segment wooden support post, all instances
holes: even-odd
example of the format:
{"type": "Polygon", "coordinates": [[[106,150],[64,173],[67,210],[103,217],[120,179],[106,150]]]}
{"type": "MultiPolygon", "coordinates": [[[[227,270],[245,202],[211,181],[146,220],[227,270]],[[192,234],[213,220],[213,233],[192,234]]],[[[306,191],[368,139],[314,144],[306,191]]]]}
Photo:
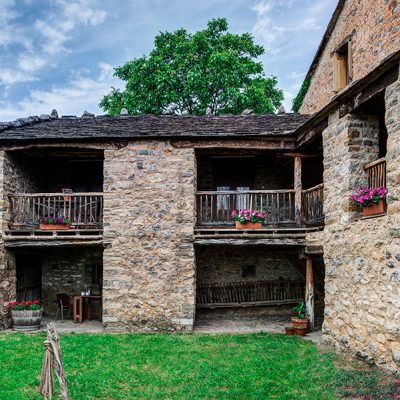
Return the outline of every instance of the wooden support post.
{"type": "Polygon", "coordinates": [[[307,316],[309,319],[309,325],[311,330],[315,329],[314,328],[314,286],[313,269],[312,258],[306,258],[306,279],[305,300],[307,316]]]}
{"type": "Polygon", "coordinates": [[[296,156],[294,159],[294,179],[295,201],[295,217],[296,225],[301,225],[301,218],[302,210],[301,212],[302,196],[302,160],[300,156],[296,156]]]}

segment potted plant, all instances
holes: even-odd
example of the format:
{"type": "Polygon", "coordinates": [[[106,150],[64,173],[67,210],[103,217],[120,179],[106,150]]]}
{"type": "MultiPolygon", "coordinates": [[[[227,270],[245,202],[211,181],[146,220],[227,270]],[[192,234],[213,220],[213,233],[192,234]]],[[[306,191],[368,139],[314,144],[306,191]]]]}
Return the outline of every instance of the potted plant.
{"type": "Polygon", "coordinates": [[[386,196],[388,191],[386,187],[378,187],[370,189],[364,186],[355,189],[355,193],[350,198],[363,208],[363,216],[369,216],[385,214],[387,209],[386,196]]]}
{"type": "Polygon", "coordinates": [[[305,301],[301,302],[295,307],[292,309],[296,312],[296,316],[292,317],[291,320],[295,329],[299,327],[304,327],[306,330],[308,326],[308,320],[306,317],[306,306],[304,302],[305,301]]]}
{"type": "Polygon", "coordinates": [[[32,331],[39,330],[41,322],[42,316],[42,311],[41,306],[39,300],[35,300],[31,301],[20,302],[16,301],[8,304],[8,307],[11,311],[11,315],[13,323],[13,330],[18,331],[32,331]]]}
{"type": "Polygon", "coordinates": [[[289,327],[285,327],[285,331],[286,335],[291,336],[293,336],[295,331],[295,328],[292,326],[287,326],[289,327]]]}
{"type": "Polygon", "coordinates": [[[63,197],[65,201],[70,202],[71,200],[71,196],[70,196],[73,192],[73,190],[68,188],[63,188],[62,190],[61,188],[61,192],[65,195],[63,197]]]}
{"type": "Polygon", "coordinates": [[[307,332],[307,327],[301,327],[299,326],[294,329],[296,334],[296,335],[300,336],[304,336],[307,332]]]}
{"type": "Polygon", "coordinates": [[[235,221],[236,225],[236,229],[261,229],[267,213],[255,210],[247,209],[242,209],[238,211],[234,210],[231,215],[235,221]]]}
{"type": "Polygon", "coordinates": [[[71,228],[71,223],[70,219],[65,217],[66,216],[61,216],[53,217],[54,216],[50,217],[44,218],[42,223],[40,223],[40,229],[43,230],[67,230],[71,228]]]}

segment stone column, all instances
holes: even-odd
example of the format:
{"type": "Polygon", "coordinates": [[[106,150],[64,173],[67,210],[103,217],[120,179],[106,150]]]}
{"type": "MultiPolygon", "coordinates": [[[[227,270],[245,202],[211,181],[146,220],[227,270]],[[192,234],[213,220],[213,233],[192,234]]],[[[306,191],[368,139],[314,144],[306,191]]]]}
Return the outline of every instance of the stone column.
{"type": "Polygon", "coordinates": [[[296,225],[300,225],[301,223],[301,219],[302,211],[301,213],[302,193],[302,160],[300,156],[296,156],[294,159],[294,179],[295,201],[295,217],[296,225]]]}

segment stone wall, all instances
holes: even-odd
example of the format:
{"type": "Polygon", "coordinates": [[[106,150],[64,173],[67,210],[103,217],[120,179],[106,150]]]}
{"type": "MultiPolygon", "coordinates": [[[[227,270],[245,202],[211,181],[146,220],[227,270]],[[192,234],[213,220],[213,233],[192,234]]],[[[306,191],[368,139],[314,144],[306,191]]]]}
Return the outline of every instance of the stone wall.
{"type": "Polygon", "coordinates": [[[353,81],[360,79],[366,75],[388,56],[398,50],[400,45],[400,2],[396,0],[347,0],[321,58],[311,80],[311,84],[300,111],[302,113],[309,114],[317,112],[327,104],[335,93],[333,85],[334,53],[337,48],[348,35],[352,35],[351,43],[353,56],[353,81]]]}
{"type": "Polygon", "coordinates": [[[57,309],[57,305],[55,301],[57,294],[64,293],[69,294],[72,303],[72,297],[79,294],[84,289],[85,285],[90,286],[92,283],[92,268],[96,265],[102,265],[102,248],[71,248],[67,249],[48,249],[42,252],[42,298],[46,315],[55,315],[57,309]]]}
{"type": "Polygon", "coordinates": [[[103,321],[107,328],[147,331],[166,331],[191,329],[193,324],[195,301],[195,266],[193,244],[193,228],[195,220],[194,196],[196,184],[195,153],[193,149],[178,149],[171,146],[169,142],[152,141],[130,142],[126,147],[105,150],[104,171],[104,239],[108,243],[104,251],[103,321]]]}
{"type": "Polygon", "coordinates": [[[303,280],[304,278],[298,271],[284,252],[280,252],[272,251],[267,248],[258,246],[249,247],[233,246],[198,246],[196,250],[197,284],[221,283],[242,282],[262,280],[303,280]],[[255,267],[255,276],[242,277],[242,266],[247,266],[251,265],[255,267]]]}
{"type": "Polygon", "coordinates": [[[339,119],[337,114],[331,116],[328,128],[323,132],[324,148],[325,219],[324,244],[324,259],[326,268],[325,291],[325,317],[323,335],[324,341],[333,345],[339,350],[344,350],[370,363],[376,363],[387,368],[398,369],[400,362],[400,234],[400,213],[399,169],[400,153],[398,144],[400,139],[400,81],[386,89],[386,125],[388,129],[388,192],[399,200],[389,202],[387,216],[363,220],[349,198],[355,186],[365,178],[362,165],[377,158],[377,133],[376,118],[350,115],[339,119]]]}

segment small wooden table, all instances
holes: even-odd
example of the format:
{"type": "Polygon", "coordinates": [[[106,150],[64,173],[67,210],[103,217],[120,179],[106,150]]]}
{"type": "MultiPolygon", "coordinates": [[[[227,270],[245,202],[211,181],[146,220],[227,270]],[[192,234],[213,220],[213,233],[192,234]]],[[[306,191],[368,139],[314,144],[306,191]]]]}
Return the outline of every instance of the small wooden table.
{"type": "Polygon", "coordinates": [[[101,317],[102,311],[101,313],[102,305],[102,296],[100,295],[92,295],[84,296],[78,295],[80,296],[74,296],[73,299],[73,318],[74,322],[77,322],[82,323],[83,321],[83,317],[84,303],[87,298],[87,316],[88,320],[91,320],[92,315],[91,314],[91,301],[94,300],[98,300],[100,303],[100,319],[101,317]]]}

